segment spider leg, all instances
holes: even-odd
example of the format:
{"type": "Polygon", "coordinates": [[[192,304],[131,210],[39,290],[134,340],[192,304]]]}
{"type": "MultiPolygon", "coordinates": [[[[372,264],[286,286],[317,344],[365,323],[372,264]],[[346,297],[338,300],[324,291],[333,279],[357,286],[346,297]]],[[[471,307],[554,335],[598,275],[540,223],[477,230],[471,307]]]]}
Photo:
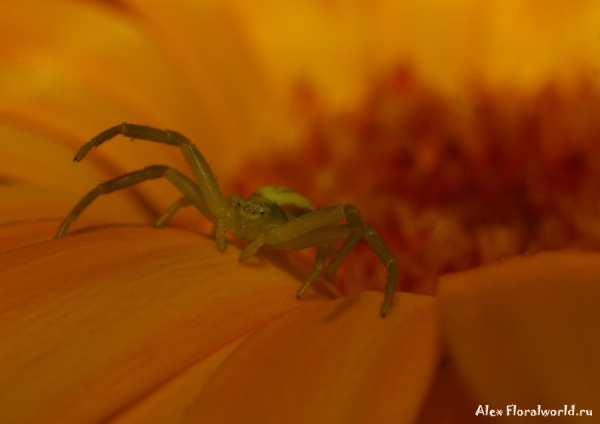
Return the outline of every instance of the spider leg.
{"type": "Polygon", "coordinates": [[[380,236],[376,233],[374,229],[365,225],[363,236],[369,245],[386,267],[388,273],[386,286],[384,292],[384,300],[380,310],[381,316],[385,316],[391,306],[396,289],[398,274],[398,269],[397,260],[390,249],[380,236]]]}
{"type": "Polygon", "coordinates": [[[325,274],[328,279],[333,279],[334,276],[338,268],[343,261],[356,245],[363,235],[360,231],[355,231],[349,236],[340,249],[332,258],[325,272],[325,274]]]}
{"type": "MultiPolygon", "coordinates": [[[[396,288],[398,273],[397,261],[390,249],[372,227],[364,225],[359,210],[355,206],[347,204],[335,206],[307,213],[281,226],[277,232],[280,243],[272,247],[290,249],[308,247],[305,243],[312,241],[312,245],[318,245],[334,240],[325,240],[326,236],[332,236],[340,227],[344,228],[347,240],[333,260],[329,267],[333,266],[331,273],[335,272],[338,266],[362,236],[386,267],[388,273],[384,296],[384,301],[380,310],[382,316],[386,315],[392,303],[396,288]],[[346,221],[347,225],[329,225],[342,220],[346,221]]],[[[335,239],[344,238],[343,236],[335,239]]]]}
{"type": "Polygon", "coordinates": [[[187,197],[183,197],[178,200],[161,216],[157,220],[153,225],[156,228],[160,227],[166,223],[169,219],[173,217],[178,210],[182,207],[192,205],[191,201],[187,197]]]}
{"type": "MultiPolygon", "coordinates": [[[[314,229],[309,232],[294,238],[285,242],[283,242],[270,246],[276,249],[287,250],[301,250],[310,247],[319,246],[323,244],[330,244],[335,241],[341,240],[349,237],[351,233],[348,224],[339,224],[335,225],[330,225],[314,229]]],[[[328,253],[336,250],[330,245],[328,253]]]]}
{"type": "Polygon", "coordinates": [[[299,300],[300,299],[321,273],[325,265],[329,248],[329,244],[322,244],[318,247],[316,256],[315,263],[313,270],[303,282],[301,286],[298,290],[296,296],[299,300]]]}
{"type": "Polygon", "coordinates": [[[296,296],[299,300],[323,271],[327,257],[332,252],[336,252],[332,242],[349,237],[350,233],[348,224],[340,224],[321,227],[286,242],[272,246],[277,249],[294,250],[300,250],[308,247],[319,246],[317,252],[315,263],[313,270],[305,280],[297,292],[296,296]]]}
{"type": "Polygon", "coordinates": [[[220,251],[225,250],[225,217],[226,211],[224,199],[214,175],[207,162],[191,141],[181,134],[170,130],[162,130],[147,126],[123,123],[105,130],[94,137],[83,146],[74,157],[74,161],[81,161],[92,148],[96,148],[105,142],[119,135],[125,136],[130,138],[162,143],[179,147],[190,167],[195,177],[204,202],[212,216],[216,217],[216,234],[217,244],[220,251]]]}
{"type": "Polygon", "coordinates": [[[210,220],[214,222],[215,218],[210,211],[198,187],[194,182],[177,170],[166,166],[161,166],[155,165],[117,177],[100,184],[83,197],[61,224],[54,238],[62,237],[64,235],[72,221],[89,205],[100,195],[112,192],[149,180],[164,177],[183,193],[186,199],[199,209],[198,210],[210,220]]]}
{"type": "Polygon", "coordinates": [[[264,243],[266,242],[267,238],[264,234],[260,234],[245,247],[240,254],[238,260],[240,263],[244,261],[255,254],[264,243]]]}

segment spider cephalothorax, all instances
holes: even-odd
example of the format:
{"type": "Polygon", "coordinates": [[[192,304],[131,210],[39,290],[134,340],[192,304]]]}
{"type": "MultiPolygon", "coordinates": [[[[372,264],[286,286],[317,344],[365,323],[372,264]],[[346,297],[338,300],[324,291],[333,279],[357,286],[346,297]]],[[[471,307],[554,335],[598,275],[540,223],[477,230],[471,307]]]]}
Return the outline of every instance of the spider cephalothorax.
{"type": "Polygon", "coordinates": [[[180,207],[193,205],[209,220],[215,224],[215,238],[220,251],[224,251],[226,243],[225,233],[229,231],[249,243],[240,254],[238,261],[242,262],[257,252],[262,245],[266,244],[276,249],[297,250],[313,246],[318,246],[314,269],[304,281],[297,293],[299,299],[323,271],[331,278],[341,263],[361,238],[365,239],[387,268],[388,274],[384,300],[380,312],[382,316],[386,315],[391,305],[396,288],[397,272],[397,261],[389,248],[374,230],[363,223],[359,210],[353,205],[338,205],[316,210],[306,198],[294,191],[285,187],[267,186],[256,190],[251,197],[245,198],[233,193],[228,199],[224,199],[213,173],[203,156],[187,138],[177,132],[132,124],[123,123],[100,133],[83,146],[75,156],[74,161],[81,161],[90,150],[120,134],[132,138],[179,146],[195,177],[196,183],[177,170],[166,166],[155,165],[123,175],[100,184],[91,191],[77,204],[58,229],[56,237],[63,236],[71,223],[98,195],[105,194],[152,179],[164,177],[174,185],[183,195],[156,221],[155,226],[160,226],[173,216],[180,207]],[[336,253],[332,242],[347,239],[336,253]],[[331,258],[325,271],[327,256],[331,258]]]}
{"type": "Polygon", "coordinates": [[[268,200],[261,197],[252,197],[248,199],[241,198],[239,195],[235,194],[233,199],[234,203],[237,207],[239,216],[248,221],[253,221],[258,218],[265,217],[269,217],[271,214],[271,208],[267,206],[268,200]],[[237,198],[237,201],[234,199],[237,198]]]}

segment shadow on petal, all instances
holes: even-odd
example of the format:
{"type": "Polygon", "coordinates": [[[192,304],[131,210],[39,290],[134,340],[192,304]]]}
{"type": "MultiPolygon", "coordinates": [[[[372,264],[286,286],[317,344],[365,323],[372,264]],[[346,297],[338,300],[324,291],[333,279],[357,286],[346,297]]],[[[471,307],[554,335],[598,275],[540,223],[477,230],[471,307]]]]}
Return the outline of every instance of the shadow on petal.
{"type": "Polygon", "coordinates": [[[460,424],[485,424],[493,422],[493,418],[481,415],[483,414],[475,415],[479,405],[475,403],[465,387],[457,370],[455,364],[445,364],[438,369],[432,383],[426,400],[422,407],[421,414],[417,423],[420,424],[451,424],[455,423],[460,424]]]}
{"type": "Polygon", "coordinates": [[[253,423],[302,423],[306,422],[333,423],[414,422],[440,358],[441,351],[433,297],[408,294],[398,294],[392,312],[383,320],[376,312],[381,302],[381,293],[366,292],[356,297],[340,299],[326,303],[314,303],[291,311],[274,320],[247,338],[207,383],[186,422],[253,423]]]}

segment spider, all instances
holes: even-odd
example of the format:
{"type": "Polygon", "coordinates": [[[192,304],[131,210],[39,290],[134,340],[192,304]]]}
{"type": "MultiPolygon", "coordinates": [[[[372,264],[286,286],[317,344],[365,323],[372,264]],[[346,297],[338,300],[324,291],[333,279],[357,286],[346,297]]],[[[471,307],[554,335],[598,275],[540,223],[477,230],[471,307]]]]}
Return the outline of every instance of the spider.
{"type": "Polygon", "coordinates": [[[157,142],[179,147],[188,163],[195,177],[196,183],[177,170],[167,166],[155,165],[125,174],[100,184],[84,196],[62,223],[57,231],[55,238],[62,237],[73,220],[98,196],[122,189],[149,180],[164,177],[174,185],[183,195],[155,222],[154,227],[163,226],[181,207],[192,205],[205,217],[215,225],[215,236],[218,249],[223,252],[226,246],[225,232],[229,231],[241,239],[249,242],[239,255],[239,262],[243,262],[256,253],[262,245],[266,244],[276,249],[295,250],[318,246],[314,268],[302,284],[296,294],[298,300],[324,270],[327,278],[332,279],[339,266],[360,239],[364,238],[386,267],[388,274],[380,315],[384,317],[390,308],[395,292],[398,272],[396,259],[390,249],[372,227],[363,224],[359,209],[351,204],[338,205],[316,210],[306,198],[291,189],[277,186],[266,186],[258,189],[247,199],[235,193],[225,199],[207,162],[192,142],[178,132],[158,129],[147,126],[123,123],[98,134],[83,146],[74,157],[74,161],[80,162],[90,150],[119,135],[135,139],[157,142]],[[337,253],[332,242],[347,239],[337,253]],[[328,257],[330,257],[329,265],[324,269],[328,257]]]}

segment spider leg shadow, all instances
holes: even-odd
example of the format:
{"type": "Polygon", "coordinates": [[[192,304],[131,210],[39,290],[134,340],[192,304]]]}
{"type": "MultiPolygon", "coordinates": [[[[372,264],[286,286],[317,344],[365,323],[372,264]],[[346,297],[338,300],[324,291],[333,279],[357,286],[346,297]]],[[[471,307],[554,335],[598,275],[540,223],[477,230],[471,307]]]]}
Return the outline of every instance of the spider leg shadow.
{"type": "Polygon", "coordinates": [[[324,316],[323,322],[329,322],[333,321],[344,314],[347,309],[351,308],[359,300],[357,296],[352,296],[350,297],[346,297],[343,301],[339,302],[335,308],[325,317],[324,316]]]}
{"type": "Polygon", "coordinates": [[[0,186],[3,186],[16,185],[23,182],[18,178],[10,175],[6,175],[0,174],[0,186]]]}
{"type": "MultiPolygon", "coordinates": [[[[269,263],[274,265],[278,268],[298,281],[298,285],[305,279],[310,272],[310,268],[294,257],[287,254],[283,251],[263,247],[254,255],[246,261],[235,266],[243,266],[250,269],[258,269],[266,267],[269,263]]],[[[99,230],[117,228],[149,228],[156,232],[170,227],[154,228],[147,223],[124,223],[115,223],[87,226],[69,231],[69,235],[81,235],[91,233],[99,230]]],[[[320,275],[311,287],[331,299],[335,299],[341,297],[339,292],[324,275],[320,275]]],[[[227,241],[228,247],[237,249],[241,252],[247,243],[228,237],[227,241]]],[[[214,235],[193,231],[196,235],[210,240],[214,240],[214,235]]],[[[303,298],[311,298],[310,291],[303,298]]],[[[291,294],[293,296],[295,292],[291,294]]]]}
{"type": "Polygon", "coordinates": [[[132,227],[143,228],[153,228],[147,224],[149,223],[129,223],[126,222],[122,223],[114,223],[93,225],[75,229],[69,231],[67,235],[75,235],[84,234],[96,231],[105,229],[118,228],[128,228],[132,227]]]}
{"type": "MultiPolygon", "coordinates": [[[[267,247],[263,247],[252,257],[260,260],[256,261],[248,260],[242,264],[245,266],[265,266],[267,261],[297,280],[299,284],[309,275],[311,269],[299,260],[291,255],[285,253],[285,251],[278,250],[267,247]]],[[[331,299],[335,299],[342,296],[339,292],[324,275],[320,275],[311,287],[331,299]]],[[[310,299],[310,291],[303,296],[301,300],[305,298],[310,299]]],[[[243,248],[243,243],[239,245],[243,248]]]]}

